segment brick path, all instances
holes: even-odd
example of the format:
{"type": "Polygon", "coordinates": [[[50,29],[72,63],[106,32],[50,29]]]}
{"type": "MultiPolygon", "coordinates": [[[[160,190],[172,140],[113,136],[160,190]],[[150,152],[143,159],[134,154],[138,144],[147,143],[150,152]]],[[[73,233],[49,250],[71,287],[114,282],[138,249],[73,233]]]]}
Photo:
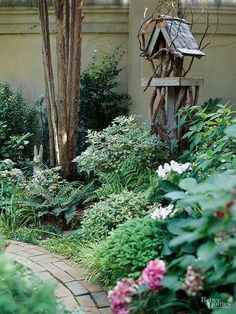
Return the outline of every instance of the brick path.
{"type": "Polygon", "coordinates": [[[91,284],[85,281],[85,270],[64,257],[56,254],[50,253],[43,248],[37,246],[15,241],[8,241],[9,245],[6,249],[6,254],[15,261],[29,268],[37,274],[39,278],[45,281],[52,281],[57,283],[56,295],[65,305],[69,311],[71,311],[76,308],[85,313],[95,314],[99,313],[104,314],[109,314],[111,313],[108,302],[107,295],[99,286],[91,284]]]}

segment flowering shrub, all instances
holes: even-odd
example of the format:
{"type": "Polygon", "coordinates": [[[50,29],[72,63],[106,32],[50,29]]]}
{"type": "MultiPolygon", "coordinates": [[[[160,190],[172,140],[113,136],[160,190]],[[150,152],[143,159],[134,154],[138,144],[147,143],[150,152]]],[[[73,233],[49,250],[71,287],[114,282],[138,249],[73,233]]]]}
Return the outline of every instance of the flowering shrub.
{"type": "Polygon", "coordinates": [[[60,171],[61,167],[55,167],[53,168],[46,168],[41,170],[33,175],[33,177],[28,180],[26,187],[26,191],[29,191],[38,187],[45,189],[52,193],[57,193],[66,182],[60,175],[60,171]]]}
{"type": "Polygon", "coordinates": [[[11,170],[6,170],[0,171],[0,181],[4,180],[9,182],[9,183],[14,185],[15,184],[18,182],[22,184],[25,182],[25,177],[23,173],[20,169],[16,168],[12,168],[11,170]]]}
{"type": "Polygon", "coordinates": [[[163,260],[157,259],[150,261],[146,267],[143,271],[141,277],[136,281],[130,278],[118,282],[114,288],[110,291],[108,296],[113,314],[126,314],[133,313],[136,305],[137,299],[141,298],[148,293],[150,288],[152,294],[156,292],[161,288],[161,281],[166,271],[165,264],[163,260]]]}
{"type": "Polygon", "coordinates": [[[183,289],[186,293],[188,296],[192,296],[194,297],[198,295],[203,289],[204,291],[204,284],[205,278],[200,270],[196,269],[195,269],[191,266],[190,265],[187,269],[187,272],[185,277],[185,281],[183,285],[183,289]]]}
{"type": "Polygon", "coordinates": [[[142,277],[140,278],[140,282],[144,284],[150,289],[153,291],[157,291],[161,286],[161,281],[166,271],[165,264],[162,260],[161,260],[155,259],[157,260],[150,261],[142,273],[142,277]]]}
{"type": "Polygon", "coordinates": [[[121,281],[117,283],[113,290],[109,292],[109,299],[111,307],[112,312],[115,314],[129,314],[130,312],[129,306],[132,300],[132,297],[137,290],[138,286],[138,285],[134,280],[130,278],[131,279],[124,279],[121,281]]]}
{"type": "MultiPolygon", "coordinates": [[[[235,297],[236,289],[236,267],[234,254],[236,247],[236,190],[236,174],[234,170],[219,174],[213,175],[203,182],[198,183],[192,178],[186,178],[180,181],[180,191],[169,193],[169,197],[177,201],[177,206],[197,208],[202,209],[202,216],[183,218],[174,218],[169,221],[167,227],[171,239],[167,240],[168,250],[159,251],[158,256],[150,258],[145,269],[139,277],[123,270],[123,277],[133,277],[127,281],[132,287],[126,300],[126,289],[123,289],[123,284],[127,279],[121,280],[109,294],[111,306],[113,313],[121,313],[144,314],[167,314],[181,313],[206,314],[210,313],[217,314],[224,313],[231,314],[235,313],[236,307],[235,297]],[[165,262],[158,260],[162,258],[165,262]],[[119,306],[115,306],[117,301],[119,306]],[[118,297],[122,295],[123,299],[118,297]]],[[[107,248],[106,254],[114,248],[119,231],[124,233],[123,247],[129,241],[133,246],[134,241],[125,235],[121,225],[115,232],[108,237],[107,243],[113,236],[113,240],[107,248]]],[[[113,266],[107,274],[109,276],[120,267],[116,260],[119,255],[112,255],[109,261],[113,266]]],[[[136,240],[135,244],[141,241],[139,237],[136,238],[137,232],[131,228],[130,232],[135,235],[136,240]]],[[[130,250],[131,255],[137,258],[139,254],[130,250]]],[[[124,256],[121,247],[119,247],[119,254],[124,256]]],[[[145,226],[146,217],[141,224],[145,226]]],[[[127,256],[125,265],[127,268],[127,256]]]]}

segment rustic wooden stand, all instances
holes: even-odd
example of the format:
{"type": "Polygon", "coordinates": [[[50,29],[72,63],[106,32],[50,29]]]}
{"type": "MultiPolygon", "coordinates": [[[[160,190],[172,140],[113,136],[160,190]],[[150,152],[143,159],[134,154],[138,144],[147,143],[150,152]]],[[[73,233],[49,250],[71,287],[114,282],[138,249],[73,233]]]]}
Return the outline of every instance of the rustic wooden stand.
{"type": "MultiPolygon", "coordinates": [[[[180,109],[187,104],[193,105],[193,106],[197,105],[199,93],[199,87],[203,85],[203,79],[194,77],[195,78],[177,77],[165,77],[161,78],[154,78],[150,81],[144,77],[141,81],[141,85],[144,87],[148,86],[153,87],[157,90],[164,89],[166,101],[164,102],[165,120],[162,116],[158,123],[161,123],[161,129],[165,130],[166,138],[162,138],[165,140],[168,140],[172,147],[179,141],[180,141],[183,134],[181,127],[175,128],[178,124],[181,117],[177,114],[180,109]]],[[[153,108],[150,112],[151,117],[151,121],[153,121],[152,117],[153,113],[153,108]]],[[[159,109],[159,113],[161,112],[159,109]]]]}

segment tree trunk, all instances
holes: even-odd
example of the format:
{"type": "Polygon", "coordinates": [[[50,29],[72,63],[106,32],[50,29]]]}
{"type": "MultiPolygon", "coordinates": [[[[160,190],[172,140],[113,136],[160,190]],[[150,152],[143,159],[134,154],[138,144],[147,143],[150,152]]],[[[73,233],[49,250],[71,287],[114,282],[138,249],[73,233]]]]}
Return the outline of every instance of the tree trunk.
{"type": "Polygon", "coordinates": [[[54,0],[53,2],[55,11],[57,52],[56,51],[57,77],[57,99],[55,95],[55,83],[53,74],[51,52],[50,44],[49,27],[47,0],[38,0],[39,6],[39,15],[41,24],[41,28],[43,47],[44,75],[45,79],[45,86],[49,124],[50,161],[50,163],[61,166],[63,177],[67,179],[73,178],[74,174],[73,160],[77,154],[79,95],[80,71],[81,49],[82,7],[83,7],[82,0],[54,0]]]}

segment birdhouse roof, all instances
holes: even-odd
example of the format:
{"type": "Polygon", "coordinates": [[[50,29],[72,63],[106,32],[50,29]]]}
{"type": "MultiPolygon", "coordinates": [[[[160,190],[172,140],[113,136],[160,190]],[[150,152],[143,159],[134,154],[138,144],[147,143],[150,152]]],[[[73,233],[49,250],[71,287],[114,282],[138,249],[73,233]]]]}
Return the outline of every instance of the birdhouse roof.
{"type": "Polygon", "coordinates": [[[180,57],[187,56],[192,56],[200,58],[205,55],[199,48],[193,35],[190,28],[191,24],[182,19],[174,17],[166,16],[162,16],[158,16],[158,17],[147,47],[146,51],[149,56],[153,56],[158,50],[158,42],[160,39],[161,34],[163,35],[167,45],[171,52],[180,57]]]}

